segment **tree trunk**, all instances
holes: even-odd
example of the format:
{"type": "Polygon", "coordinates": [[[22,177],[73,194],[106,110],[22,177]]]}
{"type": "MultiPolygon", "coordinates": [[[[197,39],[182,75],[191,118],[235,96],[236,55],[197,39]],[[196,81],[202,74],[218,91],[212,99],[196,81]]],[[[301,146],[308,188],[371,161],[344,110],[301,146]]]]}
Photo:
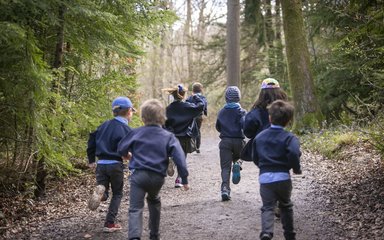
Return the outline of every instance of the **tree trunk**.
{"type": "Polygon", "coordinates": [[[266,37],[268,48],[268,64],[269,72],[271,77],[277,77],[275,76],[276,70],[276,66],[275,62],[276,58],[275,56],[274,41],[274,31],[272,21],[273,23],[272,14],[272,9],[271,0],[267,0],[265,1],[266,15],[265,25],[266,31],[266,37]]]}
{"type": "Polygon", "coordinates": [[[240,5],[239,0],[227,0],[227,23],[226,50],[227,68],[226,66],[227,72],[227,86],[240,86],[240,31],[239,33],[240,27],[240,23],[239,19],[240,11],[240,5]]]}
{"type": "Polygon", "coordinates": [[[188,73],[187,82],[190,83],[194,78],[193,60],[192,43],[192,38],[191,34],[192,28],[191,23],[192,25],[192,2],[191,0],[187,0],[187,16],[184,30],[185,32],[184,33],[186,41],[187,47],[187,55],[188,73]]]}
{"type": "MultiPolygon", "coordinates": [[[[59,25],[57,30],[57,34],[55,54],[53,65],[52,67],[56,69],[60,68],[63,64],[64,46],[64,25],[65,21],[64,17],[66,10],[65,5],[60,5],[58,12],[59,25]]],[[[34,193],[35,198],[39,199],[45,195],[45,186],[46,186],[45,182],[47,174],[45,159],[44,155],[39,158],[40,159],[36,158],[37,164],[36,177],[35,182],[36,180],[36,189],[34,193]]],[[[52,85],[52,89],[51,87],[52,92],[57,92],[59,89],[59,76],[55,76],[52,85]]],[[[52,98],[50,101],[51,108],[55,110],[56,101],[52,98]]]]}
{"type": "Polygon", "coordinates": [[[286,71],[286,63],[284,53],[284,48],[281,35],[281,31],[283,31],[282,27],[281,18],[281,7],[280,0],[276,0],[275,11],[275,22],[276,28],[275,40],[276,44],[275,47],[276,67],[276,71],[275,75],[277,80],[279,80],[280,84],[284,89],[288,89],[289,87],[286,71]]]}
{"type": "Polygon", "coordinates": [[[283,23],[286,45],[286,50],[288,65],[288,74],[293,98],[295,107],[295,115],[293,129],[300,132],[320,126],[322,116],[321,115],[315,93],[313,81],[310,66],[310,61],[308,48],[304,30],[304,25],[301,7],[301,0],[282,0],[283,19],[283,23]]]}

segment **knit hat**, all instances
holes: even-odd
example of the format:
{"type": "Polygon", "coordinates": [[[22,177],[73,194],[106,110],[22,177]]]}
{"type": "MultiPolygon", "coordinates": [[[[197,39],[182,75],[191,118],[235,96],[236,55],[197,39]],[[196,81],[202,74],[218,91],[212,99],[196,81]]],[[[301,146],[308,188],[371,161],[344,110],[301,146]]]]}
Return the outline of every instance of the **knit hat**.
{"type": "Polygon", "coordinates": [[[136,109],[132,107],[134,106],[133,105],[130,99],[126,97],[118,97],[114,99],[112,103],[112,111],[114,112],[118,112],[123,109],[133,108],[131,109],[135,112],[136,112],[136,109]]]}
{"type": "Polygon", "coordinates": [[[234,102],[239,102],[241,97],[241,94],[239,88],[236,86],[228,86],[226,90],[225,97],[227,103],[234,102]]]}
{"type": "Polygon", "coordinates": [[[261,89],[274,88],[280,88],[279,82],[276,80],[272,78],[267,78],[265,79],[264,79],[261,85],[261,89]]]}

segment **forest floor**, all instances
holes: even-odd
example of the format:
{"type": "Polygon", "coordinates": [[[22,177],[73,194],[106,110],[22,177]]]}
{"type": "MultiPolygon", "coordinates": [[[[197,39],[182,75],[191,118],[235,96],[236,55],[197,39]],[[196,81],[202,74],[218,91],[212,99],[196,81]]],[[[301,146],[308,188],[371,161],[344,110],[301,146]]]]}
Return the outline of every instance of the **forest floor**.
{"type": "MultiPolygon", "coordinates": [[[[295,226],[298,240],[371,239],[375,240],[383,239],[384,233],[384,174],[382,162],[367,144],[362,143],[358,146],[346,147],[340,151],[343,157],[338,160],[328,160],[307,151],[303,151],[302,162],[303,175],[293,175],[293,194],[295,226]]],[[[258,190],[258,168],[252,163],[244,162],[240,183],[232,186],[231,201],[221,202],[220,187],[221,182],[218,146],[219,139],[216,134],[204,137],[200,154],[192,153],[187,158],[190,174],[190,192],[174,188],[174,177],[167,177],[161,192],[162,201],[161,234],[163,240],[209,239],[210,240],[257,239],[260,231],[260,214],[261,200],[258,190]]],[[[86,203],[94,185],[94,176],[90,171],[80,176],[69,178],[60,182],[52,182],[48,187],[47,198],[39,202],[23,197],[7,197],[3,195],[0,199],[0,238],[9,239],[127,239],[128,197],[129,186],[125,185],[125,194],[121,204],[118,221],[124,228],[121,232],[103,233],[102,228],[108,205],[103,202],[97,211],[88,211],[86,203]]],[[[275,219],[275,239],[284,239],[280,221],[275,219]]],[[[148,210],[145,208],[143,239],[148,239],[148,210]]]]}

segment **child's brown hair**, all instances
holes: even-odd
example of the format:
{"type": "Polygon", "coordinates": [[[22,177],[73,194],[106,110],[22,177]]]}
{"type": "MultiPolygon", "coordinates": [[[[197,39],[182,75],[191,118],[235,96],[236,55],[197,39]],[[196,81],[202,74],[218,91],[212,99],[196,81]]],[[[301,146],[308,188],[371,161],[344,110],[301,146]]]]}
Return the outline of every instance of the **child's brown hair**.
{"type": "Polygon", "coordinates": [[[294,106],[289,103],[282,100],[275,100],[268,108],[268,110],[270,118],[272,124],[282,126],[284,127],[292,120],[294,112],[294,106]]]}
{"type": "Polygon", "coordinates": [[[145,125],[164,125],[166,119],[166,115],[164,106],[163,105],[159,100],[155,99],[151,99],[144,102],[141,107],[141,118],[145,125]]]}

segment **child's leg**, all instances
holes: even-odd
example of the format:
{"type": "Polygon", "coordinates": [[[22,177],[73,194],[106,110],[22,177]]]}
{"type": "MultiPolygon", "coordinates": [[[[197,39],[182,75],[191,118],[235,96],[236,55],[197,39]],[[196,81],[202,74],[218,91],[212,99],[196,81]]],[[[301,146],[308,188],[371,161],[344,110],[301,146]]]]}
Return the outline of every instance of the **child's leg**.
{"type": "Polygon", "coordinates": [[[106,165],[108,170],[107,171],[108,173],[112,191],[112,198],[109,207],[106,219],[106,223],[109,224],[114,223],[116,218],[123,194],[124,176],[124,168],[123,163],[118,163],[114,164],[110,164],[106,165]]]}
{"type": "Polygon", "coordinates": [[[279,207],[281,211],[281,221],[283,226],[285,239],[288,240],[293,240],[297,239],[295,237],[296,233],[294,231],[293,209],[293,205],[291,201],[292,184],[291,179],[287,181],[279,182],[279,207]]]}
{"type": "Polygon", "coordinates": [[[222,180],[221,189],[222,196],[223,200],[230,200],[228,199],[224,199],[226,196],[223,197],[223,195],[227,194],[229,198],[230,194],[230,175],[232,164],[232,158],[233,160],[232,153],[231,140],[227,139],[222,139],[219,145],[220,155],[221,176],[222,180]]]}
{"type": "Polygon", "coordinates": [[[264,234],[268,234],[271,238],[273,237],[274,225],[274,209],[276,204],[277,198],[276,194],[275,193],[276,184],[274,183],[269,183],[267,184],[260,184],[260,193],[262,200],[263,205],[261,209],[261,214],[262,230],[260,236],[264,234]]]}
{"type": "Polygon", "coordinates": [[[129,214],[128,225],[128,238],[130,239],[141,238],[142,230],[143,212],[144,204],[144,200],[146,192],[143,186],[147,180],[145,172],[140,170],[135,170],[131,176],[130,183],[130,193],[129,214]]]}
{"type": "Polygon", "coordinates": [[[147,183],[146,189],[148,193],[147,197],[147,201],[149,212],[149,219],[150,239],[152,240],[156,240],[160,239],[160,235],[159,228],[160,224],[161,206],[161,200],[159,194],[160,190],[164,183],[164,177],[161,175],[156,173],[148,172],[147,172],[149,176],[150,180],[147,183]]]}

